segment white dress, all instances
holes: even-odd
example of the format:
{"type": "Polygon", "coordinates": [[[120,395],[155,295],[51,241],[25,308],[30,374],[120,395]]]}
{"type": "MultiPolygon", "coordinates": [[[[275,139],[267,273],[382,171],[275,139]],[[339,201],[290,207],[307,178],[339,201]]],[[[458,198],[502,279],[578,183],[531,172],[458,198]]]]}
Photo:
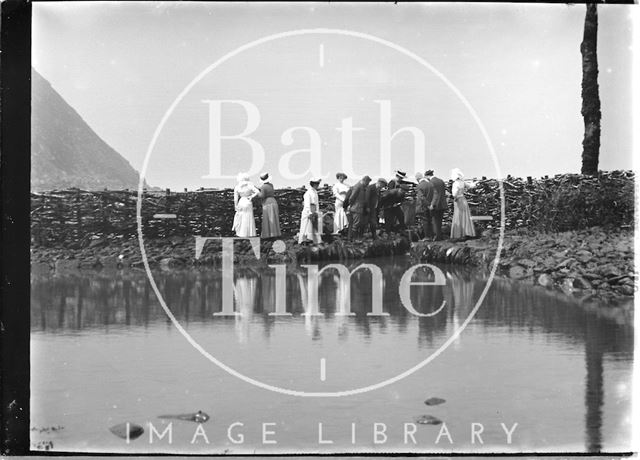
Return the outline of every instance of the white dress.
{"type": "Polygon", "coordinates": [[[451,227],[451,238],[461,238],[466,236],[473,237],[475,236],[475,231],[473,222],[471,218],[471,213],[467,202],[463,192],[472,187],[472,185],[460,179],[456,179],[452,185],[452,194],[454,201],[454,209],[451,227]]]}
{"type": "Polygon", "coordinates": [[[301,220],[298,243],[301,243],[308,240],[314,243],[321,243],[322,225],[322,215],[319,210],[319,198],[316,190],[310,187],[305,193],[303,199],[303,207],[301,215],[301,220]],[[311,205],[315,205],[315,209],[318,215],[317,222],[317,228],[314,230],[312,222],[310,217],[312,213],[311,205]]]}
{"type": "Polygon", "coordinates": [[[252,198],[256,196],[259,192],[257,188],[249,181],[240,181],[234,189],[234,200],[236,212],[234,217],[233,226],[233,230],[238,237],[252,237],[256,236],[256,228],[254,219],[252,198]]]}
{"type": "Polygon", "coordinates": [[[334,233],[337,233],[348,226],[348,222],[346,213],[344,207],[344,201],[346,192],[348,191],[350,187],[343,183],[337,182],[339,183],[334,184],[332,188],[333,194],[336,199],[335,202],[335,209],[333,223],[334,221],[334,233]]]}

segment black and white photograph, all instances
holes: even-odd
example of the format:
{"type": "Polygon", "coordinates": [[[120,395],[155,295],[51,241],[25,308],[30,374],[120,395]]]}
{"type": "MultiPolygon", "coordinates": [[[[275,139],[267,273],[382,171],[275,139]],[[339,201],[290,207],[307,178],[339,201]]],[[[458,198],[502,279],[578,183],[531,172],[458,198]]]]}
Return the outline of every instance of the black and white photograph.
{"type": "Polygon", "coordinates": [[[638,418],[634,404],[634,303],[639,275],[635,262],[637,123],[638,8],[635,4],[180,2],[35,2],[31,5],[30,156],[30,299],[23,305],[29,309],[29,450],[40,453],[225,455],[340,454],[622,454],[637,451],[638,418]]]}

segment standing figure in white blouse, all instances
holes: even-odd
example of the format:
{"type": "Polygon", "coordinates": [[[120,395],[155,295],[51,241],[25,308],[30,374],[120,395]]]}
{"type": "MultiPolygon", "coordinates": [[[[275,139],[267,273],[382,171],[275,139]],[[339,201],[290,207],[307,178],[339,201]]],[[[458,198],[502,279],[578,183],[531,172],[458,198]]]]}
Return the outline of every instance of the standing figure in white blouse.
{"type": "Polygon", "coordinates": [[[317,244],[321,242],[322,226],[322,215],[319,209],[319,199],[317,190],[321,181],[319,178],[310,180],[310,186],[306,191],[303,198],[303,207],[301,215],[301,220],[298,243],[309,241],[317,244]]]}
{"type": "Polygon", "coordinates": [[[343,182],[348,178],[346,174],[340,172],[336,174],[338,182],[332,186],[332,190],[335,200],[334,225],[334,233],[338,233],[348,226],[348,220],[346,212],[344,208],[344,202],[348,191],[350,187],[343,182]]]}
{"type": "Polygon", "coordinates": [[[237,184],[234,190],[234,196],[235,214],[232,228],[238,237],[256,237],[256,229],[253,211],[253,206],[252,199],[260,193],[258,189],[250,182],[248,174],[244,173],[239,173],[237,179],[237,184]]]}
{"type": "Polygon", "coordinates": [[[475,237],[475,231],[470,211],[464,192],[470,188],[474,187],[475,183],[468,182],[464,181],[464,175],[458,168],[452,169],[451,179],[454,181],[452,185],[452,196],[454,200],[454,209],[451,227],[451,238],[475,237]]]}

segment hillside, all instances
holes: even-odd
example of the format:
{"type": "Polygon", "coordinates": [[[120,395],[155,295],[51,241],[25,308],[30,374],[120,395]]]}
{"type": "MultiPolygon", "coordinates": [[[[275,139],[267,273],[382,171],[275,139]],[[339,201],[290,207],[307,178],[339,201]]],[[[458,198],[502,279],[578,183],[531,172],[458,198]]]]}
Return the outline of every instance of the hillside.
{"type": "Polygon", "coordinates": [[[32,69],[31,187],[33,191],[64,189],[74,187],[90,190],[137,188],[139,177],[138,172],[123,157],[100,138],[82,118],[52,87],[38,72],[32,69]]]}

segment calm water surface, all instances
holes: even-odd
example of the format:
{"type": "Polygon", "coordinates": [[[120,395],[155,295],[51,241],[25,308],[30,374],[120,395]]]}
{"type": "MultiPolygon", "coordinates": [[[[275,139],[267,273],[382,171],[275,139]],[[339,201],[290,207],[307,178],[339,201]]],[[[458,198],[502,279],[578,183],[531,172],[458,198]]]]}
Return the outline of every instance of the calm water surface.
{"type": "MultiPolygon", "coordinates": [[[[32,445],[51,440],[54,450],[81,451],[219,453],[393,451],[465,452],[490,451],[629,451],[631,432],[630,418],[633,330],[629,324],[588,312],[578,304],[536,288],[496,280],[477,314],[451,346],[425,367],[395,383],[366,393],[336,398],[295,397],[261,389],[232,376],[210,362],[190,344],[166,317],[143,272],[117,270],[86,273],[32,274],[31,403],[32,445]],[[127,421],[143,425],[146,434],[128,444],[108,431],[109,427],[127,421]],[[212,417],[194,438],[198,424],[186,421],[159,419],[158,415],[194,412],[201,409],[212,417]],[[150,424],[160,433],[171,423],[172,440],[149,440],[150,424]],[[410,425],[419,415],[433,415],[446,425],[410,425]],[[443,405],[428,406],[422,401],[435,396],[447,400],[443,405]],[[516,424],[510,445],[505,432],[516,424]],[[472,439],[472,430],[482,430],[479,438],[472,439]],[[318,441],[322,422],[322,444],[318,441]]],[[[213,316],[222,309],[221,274],[216,270],[162,271],[155,273],[155,281],[178,321],[202,348],[238,372],[270,385],[306,392],[331,392],[358,388],[385,381],[413,367],[439,348],[468,316],[486,282],[486,276],[464,269],[441,266],[447,285],[411,287],[412,306],[430,318],[412,315],[401,303],[397,288],[411,261],[404,258],[370,260],[380,268],[384,280],[372,289],[380,289],[385,316],[367,316],[372,304],[371,274],[359,269],[348,284],[333,270],[321,274],[316,305],[310,291],[305,268],[286,267],[286,309],[292,316],[274,316],[277,292],[275,271],[267,267],[235,270],[235,305],[241,317],[213,316]],[[353,316],[336,316],[336,307],[350,297],[353,316]],[[301,315],[313,307],[325,314],[321,318],[301,315]]],[[[419,269],[413,279],[433,280],[432,272],[419,269]]]]}

